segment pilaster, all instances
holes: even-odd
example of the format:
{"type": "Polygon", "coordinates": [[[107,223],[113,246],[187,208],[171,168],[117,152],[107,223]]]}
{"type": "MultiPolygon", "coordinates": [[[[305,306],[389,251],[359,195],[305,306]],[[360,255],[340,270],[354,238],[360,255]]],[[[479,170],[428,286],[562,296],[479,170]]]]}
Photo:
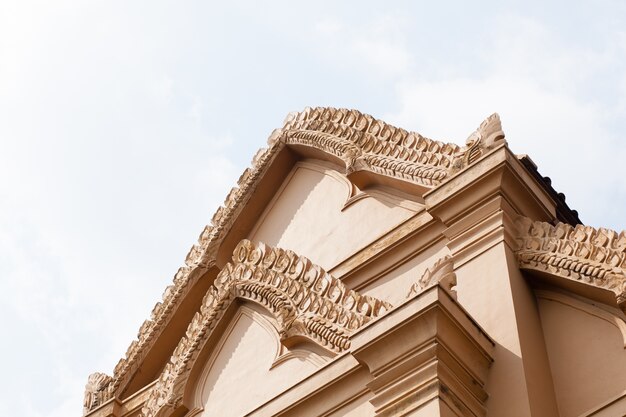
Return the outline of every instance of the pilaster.
{"type": "Polygon", "coordinates": [[[375,407],[377,416],[484,416],[487,396],[484,385],[491,359],[492,341],[442,287],[436,285],[424,291],[365,328],[352,337],[352,355],[369,369],[373,379],[366,385],[373,393],[370,403],[375,407]]]}
{"type": "Polygon", "coordinates": [[[519,214],[539,220],[552,222],[556,217],[556,204],[545,189],[528,172],[506,146],[500,146],[443,184],[425,195],[428,212],[447,226],[444,233],[448,239],[448,245],[456,267],[458,300],[496,342],[494,361],[486,386],[495,399],[488,404],[488,416],[557,416],[558,412],[546,349],[535,298],[531,288],[522,275],[513,254],[515,246],[515,227],[513,222],[519,214]],[[485,302],[489,298],[499,300],[493,303],[485,302]]]}

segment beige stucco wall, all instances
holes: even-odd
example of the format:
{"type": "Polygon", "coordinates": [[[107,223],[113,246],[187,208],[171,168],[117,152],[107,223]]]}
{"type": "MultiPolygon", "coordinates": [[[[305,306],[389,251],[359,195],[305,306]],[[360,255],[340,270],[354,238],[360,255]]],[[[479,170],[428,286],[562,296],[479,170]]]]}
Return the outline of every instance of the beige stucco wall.
{"type": "Polygon", "coordinates": [[[163,371],[155,382],[147,372],[131,391],[109,399],[100,375],[95,378],[86,399],[96,406],[88,417],[135,417],[144,405],[150,417],[269,415],[364,416],[368,415],[528,417],[615,416],[626,413],[626,316],[616,305],[621,296],[606,280],[623,279],[624,274],[616,265],[622,261],[623,237],[603,231],[557,226],[551,191],[503,144],[481,150],[475,164],[458,171],[453,168],[439,184],[410,184],[418,173],[437,173],[407,160],[389,160],[393,147],[380,147],[381,154],[355,160],[356,151],[337,156],[355,145],[342,137],[338,147],[307,149],[310,142],[290,143],[300,136],[285,137],[292,147],[276,157],[275,166],[245,173],[239,183],[246,192],[234,188],[214,222],[188,256],[186,267],[166,294],[176,294],[189,311],[178,316],[161,312],[185,310],[169,297],[144,326],[139,335],[171,319],[170,330],[181,337],[175,349],[160,338],[162,346],[145,336],[141,348],[164,351],[163,355],[148,356],[133,344],[128,352],[137,354],[118,368],[141,375],[141,359],[163,371]],[[188,282],[198,282],[207,295],[201,304],[190,305],[188,282]],[[585,281],[599,293],[576,292],[585,281]],[[519,218],[537,227],[523,229],[519,218]],[[161,362],[173,350],[168,363],[161,362]]]}
{"type": "Polygon", "coordinates": [[[309,375],[327,360],[308,349],[297,351],[295,355],[282,347],[276,330],[269,315],[261,308],[249,302],[247,305],[241,306],[204,367],[200,378],[194,391],[196,406],[205,409],[201,415],[205,417],[212,416],[235,417],[247,414],[284,390],[309,375]]]}
{"type": "Polygon", "coordinates": [[[356,195],[352,185],[345,177],[320,161],[316,162],[298,163],[259,220],[257,224],[249,235],[250,240],[263,242],[269,245],[291,250],[310,259],[315,263],[328,270],[361,248],[411,216],[421,207],[417,204],[405,201],[377,189],[373,196],[356,199],[350,205],[350,199],[356,195]]]}
{"type": "Polygon", "coordinates": [[[450,252],[444,245],[435,245],[416,253],[410,258],[401,263],[393,264],[390,269],[375,280],[361,289],[360,292],[389,302],[394,305],[398,305],[405,300],[410,288],[415,282],[417,277],[419,277],[439,259],[450,252]]]}
{"type": "Polygon", "coordinates": [[[584,415],[608,399],[621,395],[626,387],[626,352],[624,348],[624,331],[623,320],[594,305],[588,300],[583,300],[556,292],[541,291],[537,294],[543,330],[549,357],[561,416],[566,417],[584,415]]]}

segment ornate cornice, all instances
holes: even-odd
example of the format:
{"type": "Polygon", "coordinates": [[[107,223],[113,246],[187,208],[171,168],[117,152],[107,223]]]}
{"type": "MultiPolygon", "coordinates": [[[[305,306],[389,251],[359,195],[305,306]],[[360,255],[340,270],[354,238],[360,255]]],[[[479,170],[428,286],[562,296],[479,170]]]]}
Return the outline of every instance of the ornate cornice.
{"type": "Polygon", "coordinates": [[[281,133],[276,139],[290,145],[301,145],[312,147],[340,158],[345,164],[347,173],[358,171],[369,171],[430,187],[437,185],[447,177],[456,154],[462,151],[456,144],[443,143],[426,138],[417,133],[398,128],[355,110],[328,108],[307,108],[302,112],[289,114],[281,133]]]}
{"type": "Polygon", "coordinates": [[[440,284],[444,288],[456,299],[456,293],[453,289],[457,283],[457,279],[454,270],[453,257],[446,255],[438,260],[422,274],[421,278],[411,286],[407,298],[411,298],[420,293],[430,286],[440,284]]]}
{"type": "MultiPolygon", "coordinates": [[[[455,161],[461,161],[471,148],[474,155],[482,155],[487,146],[499,137],[499,117],[495,124],[493,116],[486,120],[473,135],[478,134],[480,140],[469,142],[467,148],[432,140],[396,127],[354,110],[327,108],[309,108],[302,112],[290,114],[282,129],[275,130],[268,140],[268,148],[259,150],[253,159],[251,167],[246,169],[238,181],[238,186],[231,190],[224,203],[214,214],[210,225],[205,227],[198,240],[187,255],[184,266],[178,270],[171,285],[166,288],[162,300],[155,305],[149,319],[141,325],[136,339],[129,346],[125,355],[114,368],[113,376],[105,383],[100,392],[98,404],[123,394],[130,380],[190,290],[204,273],[214,266],[217,252],[222,242],[274,159],[285,145],[299,145],[311,147],[340,158],[345,162],[347,173],[364,170],[412,182],[429,187],[436,186],[461,166],[455,161]]],[[[96,403],[91,403],[86,412],[94,409],[96,403]]],[[[467,158],[471,164],[477,157],[467,158]]]]}
{"type": "Polygon", "coordinates": [[[560,223],[555,226],[545,222],[533,221],[525,217],[521,217],[515,221],[518,229],[518,240],[517,257],[520,268],[548,273],[613,291],[616,296],[617,303],[624,309],[626,302],[626,232],[618,233],[612,230],[603,228],[596,229],[588,226],[578,225],[574,227],[567,224],[560,223]]]}
{"type": "Polygon", "coordinates": [[[280,338],[284,341],[293,337],[306,338],[334,352],[342,352],[350,347],[349,335],[373,318],[383,314],[392,306],[375,298],[359,294],[346,288],[341,282],[307,259],[287,250],[269,247],[264,244],[243,240],[238,245],[233,254],[232,262],[226,265],[204,297],[200,310],[195,316],[159,378],[142,410],[142,417],[155,417],[164,408],[176,409],[181,403],[186,379],[204,345],[232,302],[238,298],[253,301],[265,307],[276,319],[280,338]]]}

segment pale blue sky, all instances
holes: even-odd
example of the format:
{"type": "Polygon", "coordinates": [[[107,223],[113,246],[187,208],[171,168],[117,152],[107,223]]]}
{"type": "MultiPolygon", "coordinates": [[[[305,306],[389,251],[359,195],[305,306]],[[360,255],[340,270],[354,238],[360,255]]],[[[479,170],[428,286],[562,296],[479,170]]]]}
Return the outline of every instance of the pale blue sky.
{"type": "Polygon", "coordinates": [[[290,111],[318,105],[355,108],[432,138],[461,144],[487,115],[499,111],[512,150],[530,155],[586,223],[622,230],[626,223],[626,3],[622,1],[494,2],[273,2],[259,6],[256,2],[60,1],[0,1],[0,313],[3,336],[0,353],[5,362],[0,390],[0,415],[62,417],[81,414],[83,389],[88,374],[97,370],[110,373],[214,211],[256,151],[290,111]]]}

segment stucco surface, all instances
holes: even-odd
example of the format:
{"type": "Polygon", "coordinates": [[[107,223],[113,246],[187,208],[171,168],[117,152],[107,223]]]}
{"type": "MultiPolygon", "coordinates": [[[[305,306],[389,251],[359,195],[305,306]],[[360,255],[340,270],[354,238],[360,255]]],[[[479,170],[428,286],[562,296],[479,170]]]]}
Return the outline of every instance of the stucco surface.
{"type": "Polygon", "coordinates": [[[626,359],[623,336],[616,326],[597,316],[591,303],[583,311],[574,302],[568,303],[568,296],[557,301],[540,297],[538,301],[545,338],[560,412],[563,417],[579,416],[592,409],[604,400],[621,394],[626,386],[626,359]]]}
{"type": "Polygon", "coordinates": [[[339,174],[320,164],[309,163],[296,166],[277,195],[259,221],[249,238],[255,241],[261,241],[270,245],[292,250],[307,257],[324,268],[329,269],[398,224],[412,216],[416,211],[395,205],[378,197],[364,197],[344,208],[352,192],[350,182],[339,174]]]}
{"type": "MultiPolygon", "coordinates": [[[[258,309],[242,306],[239,310],[207,364],[197,389],[203,409],[202,417],[215,416],[233,417],[245,415],[277,394],[312,373],[318,366],[310,359],[299,357],[287,359],[273,367],[271,367],[281,352],[277,334],[269,319],[258,309]]],[[[309,352],[310,357],[316,354],[309,352]]]]}

